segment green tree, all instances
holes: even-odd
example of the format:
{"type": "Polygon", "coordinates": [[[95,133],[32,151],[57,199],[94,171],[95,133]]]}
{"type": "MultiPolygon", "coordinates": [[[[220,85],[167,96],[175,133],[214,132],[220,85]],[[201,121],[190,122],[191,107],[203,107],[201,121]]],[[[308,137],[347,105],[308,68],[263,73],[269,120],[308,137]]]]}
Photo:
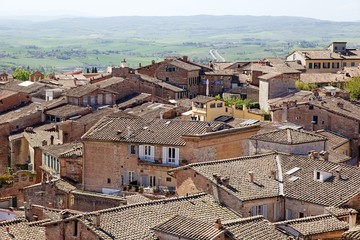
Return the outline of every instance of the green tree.
{"type": "Polygon", "coordinates": [[[13,73],[13,77],[18,80],[25,81],[29,80],[29,77],[31,73],[30,72],[23,69],[16,68],[14,72],[13,73]]]}
{"type": "Polygon", "coordinates": [[[350,96],[351,98],[360,99],[360,76],[359,76],[351,78],[349,81],[348,80],[345,84],[345,90],[349,92],[350,92],[350,96]]]}

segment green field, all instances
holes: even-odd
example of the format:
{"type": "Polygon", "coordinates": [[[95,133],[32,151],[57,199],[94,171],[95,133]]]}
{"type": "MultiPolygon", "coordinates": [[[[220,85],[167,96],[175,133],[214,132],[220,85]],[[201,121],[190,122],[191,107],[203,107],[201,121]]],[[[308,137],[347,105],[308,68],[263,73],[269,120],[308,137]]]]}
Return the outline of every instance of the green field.
{"type": "Polygon", "coordinates": [[[360,47],[360,23],[331,22],[312,19],[292,17],[262,17],[240,16],[192,16],[190,17],[122,17],[100,18],[71,18],[40,22],[22,21],[0,19],[0,71],[10,71],[18,67],[22,67],[33,70],[37,69],[46,72],[59,72],[77,68],[84,68],[95,66],[100,70],[104,70],[108,65],[118,65],[122,59],[126,59],[131,67],[137,67],[139,63],[143,65],[150,64],[152,60],[158,61],[167,56],[177,56],[188,55],[191,60],[205,64],[212,60],[208,50],[215,49],[228,61],[242,61],[262,59],[268,57],[283,57],[294,50],[301,48],[324,48],[332,41],[347,41],[350,47],[360,47]]]}

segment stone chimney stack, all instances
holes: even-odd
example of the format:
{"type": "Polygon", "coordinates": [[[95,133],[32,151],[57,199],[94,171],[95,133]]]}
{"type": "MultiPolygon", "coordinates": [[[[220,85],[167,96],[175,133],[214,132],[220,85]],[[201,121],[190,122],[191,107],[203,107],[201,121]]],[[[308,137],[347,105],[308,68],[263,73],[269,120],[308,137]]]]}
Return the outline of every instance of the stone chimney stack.
{"type": "Polygon", "coordinates": [[[220,219],[217,219],[215,222],[214,228],[215,226],[215,228],[220,230],[221,228],[222,230],[222,224],[220,219]]]}
{"type": "Polygon", "coordinates": [[[249,182],[253,183],[254,181],[254,172],[250,171],[248,172],[249,182]]]}
{"type": "Polygon", "coordinates": [[[94,217],[94,223],[96,227],[100,227],[101,220],[100,215],[99,213],[96,213],[94,217]]]}
{"type": "Polygon", "coordinates": [[[275,180],[277,180],[277,174],[275,170],[271,170],[271,178],[275,180]]]}
{"type": "Polygon", "coordinates": [[[339,181],[342,179],[341,174],[341,168],[339,168],[335,170],[335,178],[338,182],[339,181]]]}
{"type": "Polygon", "coordinates": [[[351,230],[356,227],[356,221],[358,212],[357,211],[353,209],[353,211],[352,209],[349,213],[349,230],[351,230]]]}
{"type": "Polygon", "coordinates": [[[319,153],[322,160],[327,161],[328,161],[329,156],[329,152],[325,151],[322,151],[319,153]]]}

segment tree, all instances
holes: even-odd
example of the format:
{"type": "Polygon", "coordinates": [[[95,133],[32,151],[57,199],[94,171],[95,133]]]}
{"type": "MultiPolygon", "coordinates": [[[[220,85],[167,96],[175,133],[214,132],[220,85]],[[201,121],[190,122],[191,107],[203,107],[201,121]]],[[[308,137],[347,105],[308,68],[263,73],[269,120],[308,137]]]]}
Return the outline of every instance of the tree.
{"type": "Polygon", "coordinates": [[[349,92],[350,92],[350,96],[351,98],[360,99],[360,76],[359,76],[351,78],[349,81],[348,80],[345,84],[345,90],[349,92]]]}
{"type": "Polygon", "coordinates": [[[30,72],[23,69],[16,68],[14,72],[13,73],[13,77],[18,80],[25,81],[29,80],[30,74],[31,74],[30,72]]]}

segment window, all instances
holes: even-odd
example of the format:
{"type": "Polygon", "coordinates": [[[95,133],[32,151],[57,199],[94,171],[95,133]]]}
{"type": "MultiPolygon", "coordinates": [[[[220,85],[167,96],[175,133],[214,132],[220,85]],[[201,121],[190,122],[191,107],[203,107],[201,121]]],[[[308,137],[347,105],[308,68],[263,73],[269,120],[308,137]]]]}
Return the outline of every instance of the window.
{"type": "Polygon", "coordinates": [[[223,107],[223,103],[217,103],[217,108],[222,108],[223,107]]]}
{"type": "Polygon", "coordinates": [[[72,97],[68,97],[68,102],[71,104],[73,102],[73,98],[72,97]]]}
{"type": "Polygon", "coordinates": [[[304,218],[305,216],[304,212],[299,212],[299,218],[304,218]]]}
{"type": "Polygon", "coordinates": [[[313,110],[314,108],[314,106],[313,105],[309,105],[309,110],[313,110]]]}
{"type": "Polygon", "coordinates": [[[95,105],[95,96],[90,96],[90,104],[91,106],[95,105]]]}
{"type": "Polygon", "coordinates": [[[109,177],[107,180],[108,185],[109,184],[111,183],[111,179],[109,177]]]}
{"type": "Polygon", "coordinates": [[[171,182],[171,177],[167,177],[166,180],[167,182],[171,182]]]}
{"type": "Polygon", "coordinates": [[[215,108],[215,103],[210,103],[210,108],[215,108]]]}
{"type": "Polygon", "coordinates": [[[323,68],[326,69],[330,68],[330,63],[328,62],[324,62],[323,64],[323,68]]]}
{"type": "Polygon", "coordinates": [[[261,215],[263,215],[265,219],[266,217],[267,219],[267,205],[260,205],[256,206],[253,206],[252,209],[252,216],[261,215]]]}
{"type": "Polygon", "coordinates": [[[175,163],[175,148],[168,148],[168,162],[171,163],[175,163]]]}
{"type": "Polygon", "coordinates": [[[285,220],[291,220],[292,218],[292,210],[290,209],[286,209],[286,214],[285,212],[286,217],[285,215],[285,220]]]}
{"type": "Polygon", "coordinates": [[[74,98],[74,103],[75,105],[79,105],[79,99],[78,98],[74,98]]]}
{"type": "Polygon", "coordinates": [[[342,66],[345,67],[347,66],[347,63],[345,62],[343,62],[342,66]]]}
{"type": "Polygon", "coordinates": [[[312,122],[313,124],[317,124],[318,122],[318,116],[314,115],[313,118],[312,122]]]}
{"type": "Polygon", "coordinates": [[[134,181],[135,181],[135,172],[133,171],[129,171],[128,174],[128,183],[130,183],[134,181]]]}
{"type": "Polygon", "coordinates": [[[151,159],[152,154],[151,147],[152,146],[146,145],[144,147],[144,153],[145,159],[151,159]]]}
{"type": "Polygon", "coordinates": [[[355,62],[351,62],[351,67],[355,67],[355,62]]]}
{"type": "Polygon", "coordinates": [[[338,47],[336,46],[333,48],[336,50],[338,50],[338,47]]]}
{"type": "Polygon", "coordinates": [[[228,112],[228,108],[226,107],[225,111],[228,112]]]}
{"type": "Polygon", "coordinates": [[[307,68],[312,69],[313,68],[313,64],[311,63],[309,63],[309,67],[307,68]]]}
{"type": "Polygon", "coordinates": [[[156,176],[149,176],[149,186],[152,187],[156,186],[156,176]]]}
{"type": "Polygon", "coordinates": [[[321,174],[318,170],[316,173],[316,180],[320,180],[321,178],[321,174]]]}
{"type": "Polygon", "coordinates": [[[179,148],[171,147],[165,147],[164,145],[162,152],[162,163],[165,164],[173,164],[178,165],[179,163],[179,148]]]}
{"type": "Polygon", "coordinates": [[[136,145],[130,145],[130,154],[136,154],[136,145]]]}
{"type": "Polygon", "coordinates": [[[83,99],[83,105],[86,106],[88,105],[88,96],[84,96],[83,99]]]}
{"type": "Polygon", "coordinates": [[[321,63],[314,63],[314,69],[320,69],[321,67],[321,63]]]}
{"type": "Polygon", "coordinates": [[[339,62],[333,62],[332,64],[332,68],[339,68],[339,62]]]}

